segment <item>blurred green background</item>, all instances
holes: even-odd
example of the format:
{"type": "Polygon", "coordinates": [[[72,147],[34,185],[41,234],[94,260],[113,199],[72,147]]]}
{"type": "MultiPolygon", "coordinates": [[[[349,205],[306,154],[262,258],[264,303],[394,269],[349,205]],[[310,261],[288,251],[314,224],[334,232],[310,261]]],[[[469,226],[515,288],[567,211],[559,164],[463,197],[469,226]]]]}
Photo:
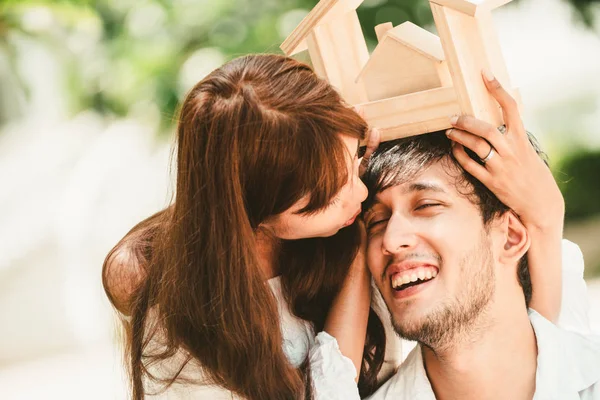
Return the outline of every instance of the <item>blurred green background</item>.
{"type": "MultiPolygon", "coordinates": [[[[0,259],[0,386],[6,399],[126,399],[112,312],[100,287],[100,269],[104,255],[132,225],[165,205],[170,197],[170,152],[178,104],[188,90],[209,72],[233,57],[253,52],[280,53],[279,45],[315,4],[316,0],[91,0],[54,1],[0,0],[0,259]]],[[[600,300],[600,72],[600,0],[516,0],[495,12],[494,18],[513,84],[521,89],[526,127],[538,137],[551,159],[551,167],[566,199],[566,237],[579,244],[584,254],[590,295],[600,300]]],[[[377,44],[373,26],[388,21],[396,25],[408,20],[435,32],[428,1],[424,0],[365,0],[358,12],[370,50],[377,44]]],[[[600,306],[593,306],[595,328],[600,331],[600,306]]],[[[308,61],[306,53],[297,57],[308,61]]]]}
{"type": "MultiPolygon", "coordinates": [[[[19,79],[21,72],[15,62],[19,41],[38,41],[58,54],[66,70],[63,84],[68,87],[69,110],[73,114],[86,109],[92,109],[107,115],[125,116],[139,102],[145,100],[155,104],[160,113],[161,133],[169,129],[177,105],[183,93],[195,82],[192,78],[203,74],[233,57],[250,52],[281,52],[278,46],[316,3],[312,0],[67,0],[61,1],[3,0],[0,7],[0,55],[11,66],[11,75],[3,74],[2,79],[19,79]]],[[[396,25],[408,20],[426,28],[433,22],[428,0],[365,0],[357,12],[370,48],[377,44],[373,26],[390,21],[396,25]]],[[[594,11],[600,0],[567,0],[572,6],[574,23],[594,28],[594,11]]],[[[0,123],[16,115],[12,109],[4,104],[0,109],[0,123]]]]}

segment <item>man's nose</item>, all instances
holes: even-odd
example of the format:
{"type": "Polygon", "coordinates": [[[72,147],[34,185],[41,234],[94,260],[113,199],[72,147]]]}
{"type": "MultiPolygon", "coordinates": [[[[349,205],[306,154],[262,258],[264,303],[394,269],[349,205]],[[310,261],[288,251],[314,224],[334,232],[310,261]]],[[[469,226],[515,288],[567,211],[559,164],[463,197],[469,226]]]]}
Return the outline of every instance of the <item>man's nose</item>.
{"type": "Polygon", "coordinates": [[[386,227],[382,243],[382,250],[385,255],[394,255],[400,252],[414,249],[417,244],[418,238],[411,222],[399,215],[392,215],[386,227]]]}

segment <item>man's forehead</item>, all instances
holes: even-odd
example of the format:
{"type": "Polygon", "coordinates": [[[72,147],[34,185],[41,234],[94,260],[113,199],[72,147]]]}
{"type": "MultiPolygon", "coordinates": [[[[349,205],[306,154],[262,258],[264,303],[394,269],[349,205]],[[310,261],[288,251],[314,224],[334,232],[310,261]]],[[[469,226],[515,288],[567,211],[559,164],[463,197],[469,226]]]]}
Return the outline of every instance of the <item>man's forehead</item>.
{"type": "Polygon", "coordinates": [[[378,204],[387,202],[396,198],[406,196],[420,192],[433,192],[450,195],[457,191],[452,183],[452,176],[444,168],[441,164],[435,164],[416,174],[412,177],[404,181],[388,186],[383,190],[375,194],[371,208],[378,204]]]}

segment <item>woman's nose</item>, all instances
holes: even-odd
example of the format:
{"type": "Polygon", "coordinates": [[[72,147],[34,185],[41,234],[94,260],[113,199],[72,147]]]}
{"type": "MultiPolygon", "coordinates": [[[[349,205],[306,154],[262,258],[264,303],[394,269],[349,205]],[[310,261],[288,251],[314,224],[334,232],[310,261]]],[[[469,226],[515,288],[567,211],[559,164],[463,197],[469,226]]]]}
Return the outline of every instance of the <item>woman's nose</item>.
{"type": "Polygon", "coordinates": [[[368,197],[368,190],[366,186],[361,179],[357,179],[358,181],[358,186],[356,190],[357,190],[359,198],[361,203],[368,197]]]}

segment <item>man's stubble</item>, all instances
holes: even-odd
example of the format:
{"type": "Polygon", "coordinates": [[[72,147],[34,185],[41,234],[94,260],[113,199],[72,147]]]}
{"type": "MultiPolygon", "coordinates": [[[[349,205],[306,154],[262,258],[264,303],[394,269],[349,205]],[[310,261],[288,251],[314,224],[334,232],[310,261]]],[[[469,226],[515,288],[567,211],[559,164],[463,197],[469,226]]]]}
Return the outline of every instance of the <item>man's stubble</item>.
{"type": "MultiPolygon", "coordinates": [[[[482,328],[481,323],[478,323],[494,295],[494,287],[495,277],[494,273],[490,237],[483,229],[480,240],[472,249],[465,252],[459,261],[460,275],[460,285],[457,296],[452,299],[448,299],[426,315],[420,317],[418,321],[398,320],[392,316],[392,323],[396,333],[404,339],[417,341],[435,351],[439,351],[457,344],[461,340],[473,337],[475,331],[482,328]]],[[[444,268],[444,259],[440,265],[440,273],[444,268]]]]}

